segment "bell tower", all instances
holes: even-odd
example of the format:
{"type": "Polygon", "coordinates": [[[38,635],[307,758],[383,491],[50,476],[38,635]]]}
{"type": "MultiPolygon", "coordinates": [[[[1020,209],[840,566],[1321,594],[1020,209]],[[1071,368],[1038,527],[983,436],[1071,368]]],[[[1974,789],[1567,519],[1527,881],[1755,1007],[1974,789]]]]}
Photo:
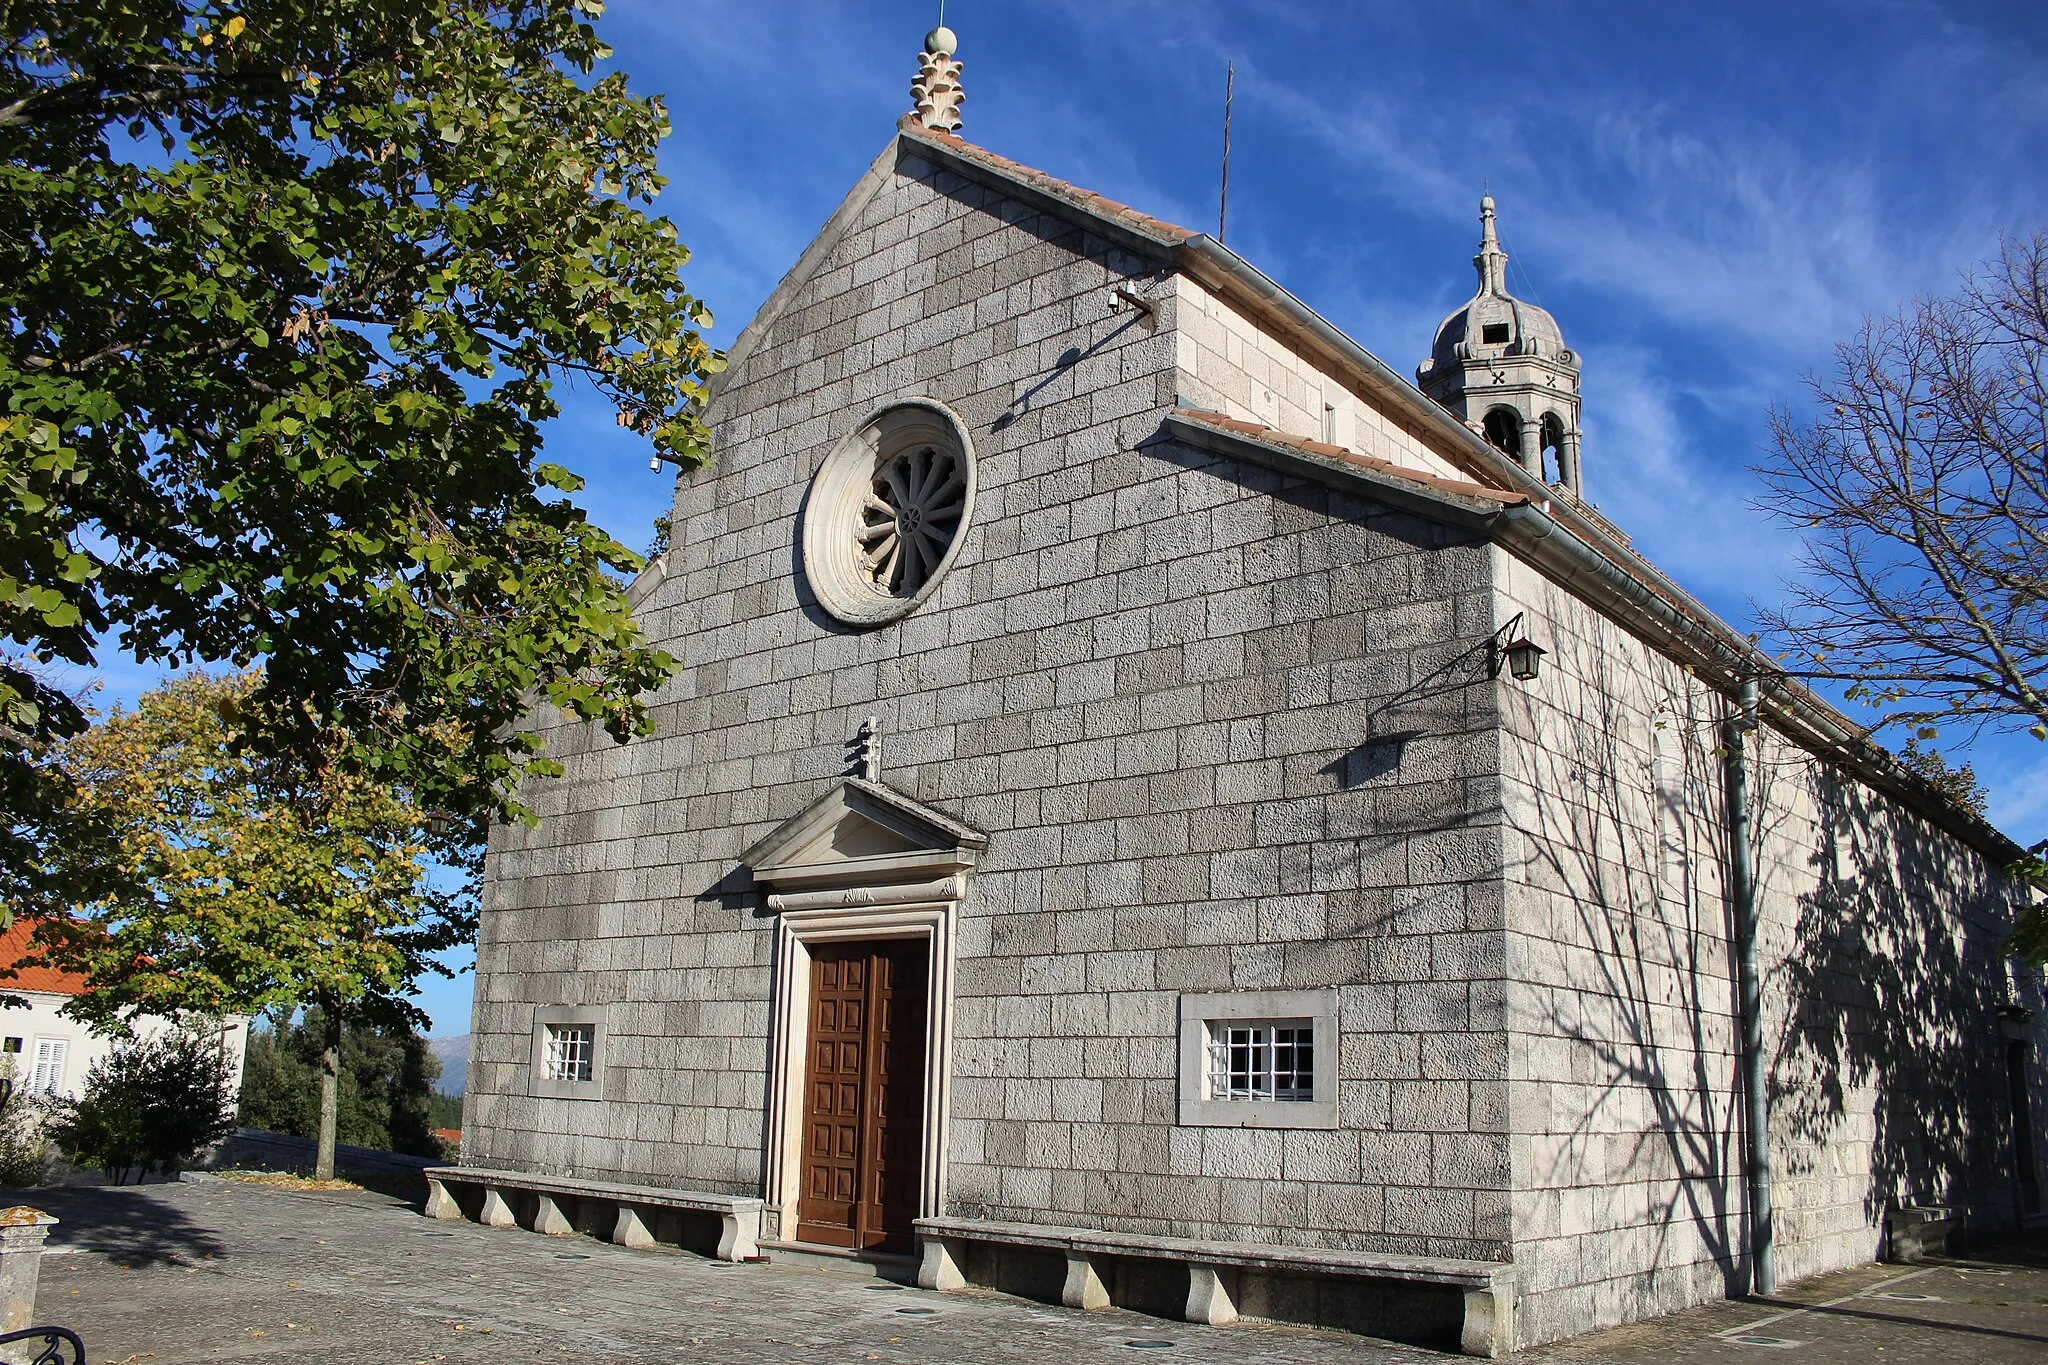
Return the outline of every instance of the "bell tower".
{"type": "Polygon", "coordinates": [[[1546,310],[1510,295],[1504,282],[1508,257],[1497,239],[1495,202],[1489,194],[1480,200],[1481,241],[1473,262],[1479,280],[1476,294],[1438,327],[1430,356],[1417,369],[1417,385],[1532,475],[1580,497],[1579,356],[1565,346],[1554,318],[1546,310]]]}

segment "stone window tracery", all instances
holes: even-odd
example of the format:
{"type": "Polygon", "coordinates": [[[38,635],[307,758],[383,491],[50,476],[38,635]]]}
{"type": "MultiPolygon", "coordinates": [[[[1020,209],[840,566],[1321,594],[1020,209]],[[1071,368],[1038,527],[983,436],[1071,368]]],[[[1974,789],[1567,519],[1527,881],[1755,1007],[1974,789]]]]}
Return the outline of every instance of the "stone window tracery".
{"type": "Polygon", "coordinates": [[[854,533],[862,554],[862,567],[877,590],[895,597],[913,596],[933,575],[956,536],[964,507],[965,479],[960,459],[931,445],[920,445],[877,462],[870,493],[863,502],[861,527],[854,533]]]}
{"type": "Polygon", "coordinates": [[[814,477],[804,510],[803,561],[806,577],[820,605],[834,617],[850,625],[873,626],[893,621],[915,609],[936,587],[959,552],[972,514],[975,469],[963,426],[953,414],[934,401],[918,399],[881,409],[833,448],[814,477]]]}

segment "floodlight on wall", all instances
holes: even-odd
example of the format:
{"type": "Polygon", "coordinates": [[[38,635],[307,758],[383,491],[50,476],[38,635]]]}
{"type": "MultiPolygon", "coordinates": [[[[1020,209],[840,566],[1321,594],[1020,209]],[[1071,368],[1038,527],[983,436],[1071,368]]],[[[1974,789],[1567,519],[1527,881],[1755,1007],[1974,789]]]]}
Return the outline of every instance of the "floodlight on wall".
{"type": "Polygon", "coordinates": [[[1523,629],[1524,613],[1518,613],[1494,635],[1491,675],[1497,678],[1504,664],[1515,681],[1526,682],[1536,680],[1540,671],[1540,661],[1547,651],[1529,639],[1523,629]]]}

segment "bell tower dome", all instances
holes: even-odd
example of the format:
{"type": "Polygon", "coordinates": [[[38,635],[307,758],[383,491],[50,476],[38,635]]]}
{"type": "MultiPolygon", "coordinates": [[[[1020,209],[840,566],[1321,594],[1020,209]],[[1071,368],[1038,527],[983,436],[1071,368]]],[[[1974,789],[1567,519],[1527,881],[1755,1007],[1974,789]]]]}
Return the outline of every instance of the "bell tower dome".
{"type": "Polygon", "coordinates": [[[1480,201],[1481,242],[1473,262],[1479,279],[1476,295],[1439,325],[1430,357],[1417,368],[1417,382],[1425,393],[1456,414],[1533,476],[1580,496],[1579,356],[1564,345],[1556,320],[1546,310],[1511,296],[1504,281],[1508,257],[1497,238],[1494,200],[1489,194],[1480,201]]]}

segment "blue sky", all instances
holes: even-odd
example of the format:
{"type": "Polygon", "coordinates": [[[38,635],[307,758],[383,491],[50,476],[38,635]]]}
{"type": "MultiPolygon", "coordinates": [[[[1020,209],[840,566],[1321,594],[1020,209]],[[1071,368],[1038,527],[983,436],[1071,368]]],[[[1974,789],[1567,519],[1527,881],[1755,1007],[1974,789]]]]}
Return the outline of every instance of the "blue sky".
{"type": "MultiPolygon", "coordinates": [[[[1791,568],[1794,541],[1747,509],[1769,403],[1801,400],[1799,376],[1820,367],[1864,314],[1952,286],[1959,270],[1995,250],[1999,233],[2048,223],[2048,7],[2034,4],[1724,0],[1712,6],[1568,0],[1402,4],[1245,0],[952,0],[947,13],[965,64],[965,136],[998,152],[1190,228],[1214,231],[1225,61],[1237,69],[1229,243],[1400,371],[1411,374],[1441,317],[1470,294],[1481,187],[1497,197],[1514,290],[1551,309],[1584,359],[1585,490],[1653,559],[1737,625],[1791,568]]],[[[743,4],[616,0],[600,26],[638,90],[665,93],[677,130],[663,156],[672,183],[659,204],[697,254],[686,281],[716,312],[715,342],[727,345],[890,136],[937,3],[750,0],[743,4]]],[[[644,545],[671,487],[606,411],[572,395],[549,454],[591,480],[585,502],[623,540],[644,545]]],[[[2027,842],[2048,834],[2048,747],[2025,738],[1979,743],[1973,754],[2001,826],[2027,842]]],[[[467,1029],[468,976],[425,993],[439,1033],[467,1029]]]]}

